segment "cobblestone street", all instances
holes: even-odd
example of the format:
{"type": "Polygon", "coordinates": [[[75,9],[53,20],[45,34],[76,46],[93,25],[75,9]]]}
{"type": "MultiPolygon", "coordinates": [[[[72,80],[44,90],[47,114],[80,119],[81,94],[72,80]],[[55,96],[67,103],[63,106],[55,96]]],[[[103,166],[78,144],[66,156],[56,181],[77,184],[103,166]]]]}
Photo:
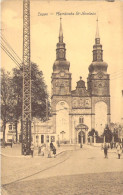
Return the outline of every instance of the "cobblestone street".
{"type": "Polygon", "coordinates": [[[29,181],[16,183],[16,187],[15,189],[15,184],[10,184],[12,185],[5,186],[5,188],[8,192],[8,194],[15,195],[20,195],[24,194],[29,195],[123,195],[123,172],[121,173],[116,172],[114,173],[108,173],[84,174],[68,176],[65,176],[53,177],[45,179],[31,180],[29,181]]]}
{"type": "Polygon", "coordinates": [[[115,149],[111,150],[109,148],[108,159],[104,159],[104,155],[102,150],[98,147],[88,146],[90,145],[85,145],[82,149],[77,148],[76,150],[72,147],[67,149],[61,147],[61,151],[66,149],[66,151],[61,153],[55,158],[37,157],[39,156],[33,158],[29,157],[7,157],[7,149],[6,152],[6,156],[2,156],[2,184],[4,191],[11,195],[17,194],[24,194],[29,195],[33,194],[50,195],[56,195],[63,194],[72,195],[89,194],[110,195],[123,195],[123,156],[122,154],[121,159],[117,159],[117,154],[115,149]],[[14,187],[16,183],[16,188],[14,187]]]}

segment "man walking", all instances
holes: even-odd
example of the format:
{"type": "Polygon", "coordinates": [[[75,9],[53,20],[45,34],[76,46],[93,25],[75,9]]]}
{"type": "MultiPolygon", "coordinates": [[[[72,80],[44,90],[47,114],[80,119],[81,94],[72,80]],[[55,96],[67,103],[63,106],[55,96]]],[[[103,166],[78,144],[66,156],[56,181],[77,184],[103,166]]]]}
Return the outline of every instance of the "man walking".
{"type": "Polygon", "coordinates": [[[108,147],[106,143],[104,143],[104,157],[107,158],[108,158],[108,147]]]}

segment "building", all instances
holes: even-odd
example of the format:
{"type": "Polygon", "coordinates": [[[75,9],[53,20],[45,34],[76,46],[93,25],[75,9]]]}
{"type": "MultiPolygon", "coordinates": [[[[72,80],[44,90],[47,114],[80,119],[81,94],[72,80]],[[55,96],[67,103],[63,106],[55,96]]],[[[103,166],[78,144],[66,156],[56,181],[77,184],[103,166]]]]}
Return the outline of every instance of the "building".
{"type": "MultiPolygon", "coordinates": [[[[8,122],[6,125],[5,134],[5,142],[11,142],[11,141],[15,143],[16,141],[16,137],[17,135],[17,139],[20,143],[21,141],[21,124],[19,120],[19,123],[17,125],[17,133],[16,131],[16,127],[15,123],[11,121],[12,122],[8,122]]],[[[1,143],[3,140],[3,124],[2,123],[4,122],[1,122],[1,134],[0,139],[1,137],[1,143]]]]}
{"type": "Polygon", "coordinates": [[[59,43],[57,43],[56,54],[56,59],[53,65],[52,82],[51,80],[52,89],[51,102],[53,129],[54,134],[57,134],[56,139],[61,141],[65,141],[67,143],[72,143],[74,144],[82,142],[87,143],[88,139],[88,132],[93,128],[98,131],[99,135],[101,135],[105,127],[105,125],[110,123],[110,76],[107,72],[108,64],[103,61],[103,53],[102,46],[100,42],[99,32],[98,27],[98,20],[97,23],[97,28],[96,32],[95,43],[93,46],[93,60],[89,67],[89,72],[87,80],[87,89],[84,82],[80,76],[80,80],[77,83],[75,91],[74,89],[73,91],[71,86],[72,80],[72,75],[69,70],[70,66],[70,62],[66,58],[66,52],[65,43],[63,42],[63,38],[62,23],[60,19],[59,43]]]}
{"type": "Polygon", "coordinates": [[[52,120],[49,120],[45,122],[43,122],[38,119],[34,118],[32,122],[32,129],[31,127],[32,135],[32,141],[35,146],[39,146],[43,144],[44,144],[48,143],[46,144],[53,142],[56,146],[56,134],[54,134],[52,127],[52,120]]]}

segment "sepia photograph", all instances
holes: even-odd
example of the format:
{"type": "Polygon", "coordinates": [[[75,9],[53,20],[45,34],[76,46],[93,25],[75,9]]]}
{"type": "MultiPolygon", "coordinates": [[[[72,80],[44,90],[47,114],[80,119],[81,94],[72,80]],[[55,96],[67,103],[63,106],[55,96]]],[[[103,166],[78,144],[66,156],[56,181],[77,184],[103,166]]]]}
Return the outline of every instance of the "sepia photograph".
{"type": "Polygon", "coordinates": [[[50,0],[2,0],[1,5],[0,36],[1,76],[1,80],[0,84],[1,92],[0,154],[0,167],[1,171],[0,186],[0,193],[3,195],[105,195],[123,195],[123,2],[118,0],[114,1],[91,1],[62,0],[58,1],[50,0]]]}

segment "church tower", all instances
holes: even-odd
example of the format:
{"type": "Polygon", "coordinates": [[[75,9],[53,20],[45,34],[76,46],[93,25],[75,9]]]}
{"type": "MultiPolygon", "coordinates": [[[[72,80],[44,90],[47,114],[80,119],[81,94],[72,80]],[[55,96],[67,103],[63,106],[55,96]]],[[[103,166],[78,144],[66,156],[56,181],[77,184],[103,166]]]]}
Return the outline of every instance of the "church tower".
{"type": "Polygon", "coordinates": [[[58,136],[58,139],[60,139],[60,141],[69,141],[69,110],[70,106],[71,90],[71,73],[69,72],[70,64],[66,59],[66,51],[65,44],[63,41],[63,37],[62,22],[60,17],[60,23],[59,38],[59,42],[57,43],[56,54],[56,59],[53,65],[52,81],[51,82],[52,87],[51,106],[53,118],[53,124],[54,134],[55,132],[58,136]]]}
{"type": "Polygon", "coordinates": [[[107,72],[108,65],[107,63],[103,61],[103,53],[102,46],[100,42],[99,30],[98,25],[98,18],[97,20],[97,27],[95,39],[95,43],[93,46],[93,60],[89,67],[89,73],[87,81],[88,85],[88,90],[90,93],[90,94],[92,101],[92,128],[94,128],[98,131],[99,135],[101,135],[105,127],[105,125],[110,123],[110,78],[108,73],[107,72]]]}

